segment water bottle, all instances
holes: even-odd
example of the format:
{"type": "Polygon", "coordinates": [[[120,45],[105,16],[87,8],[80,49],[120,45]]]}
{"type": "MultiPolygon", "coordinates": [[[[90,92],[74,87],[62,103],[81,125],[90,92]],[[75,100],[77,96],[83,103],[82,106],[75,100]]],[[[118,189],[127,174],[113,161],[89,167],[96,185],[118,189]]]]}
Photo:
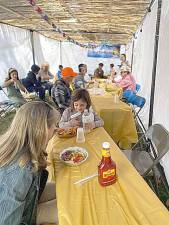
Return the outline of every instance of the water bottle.
{"type": "Polygon", "coordinates": [[[92,108],[88,109],[90,110],[85,109],[83,114],[82,117],[83,128],[85,133],[86,133],[90,132],[90,127],[89,129],[88,125],[94,122],[94,116],[92,108]]]}

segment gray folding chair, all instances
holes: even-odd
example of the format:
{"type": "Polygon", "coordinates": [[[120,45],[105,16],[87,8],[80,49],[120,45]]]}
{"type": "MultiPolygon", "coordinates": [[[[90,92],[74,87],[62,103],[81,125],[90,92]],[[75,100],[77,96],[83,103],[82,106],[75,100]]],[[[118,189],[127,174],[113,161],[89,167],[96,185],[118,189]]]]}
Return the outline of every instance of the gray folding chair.
{"type": "Polygon", "coordinates": [[[154,124],[148,129],[133,147],[132,150],[127,150],[123,152],[135,167],[140,174],[141,175],[147,180],[150,174],[154,176],[160,176],[160,178],[168,194],[169,194],[169,189],[162,166],[160,165],[160,161],[163,156],[168,152],[169,148],[169,133],[162,125],[158,124],[154,124]],[[138,147],[143,140],[146,141],[146,147],[145,149],[141,149],[138,147]]]}

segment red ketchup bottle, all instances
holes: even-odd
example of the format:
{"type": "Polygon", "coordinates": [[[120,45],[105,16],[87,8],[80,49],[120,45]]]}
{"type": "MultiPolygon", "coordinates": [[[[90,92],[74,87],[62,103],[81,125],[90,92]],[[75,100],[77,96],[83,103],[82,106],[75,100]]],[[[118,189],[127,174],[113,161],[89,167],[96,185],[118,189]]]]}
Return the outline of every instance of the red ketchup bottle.
{"type": "Polygon", "coordinates": [[[103,186],[107,186],[112,184],[116,182],[117,177],[116,176],[116,166],[115,162],[111,159],[110,150],[110,143],[108,142],[104,142],[102,145],[102,159],[98,167],[98,177],[99,183],[103,186]]]}

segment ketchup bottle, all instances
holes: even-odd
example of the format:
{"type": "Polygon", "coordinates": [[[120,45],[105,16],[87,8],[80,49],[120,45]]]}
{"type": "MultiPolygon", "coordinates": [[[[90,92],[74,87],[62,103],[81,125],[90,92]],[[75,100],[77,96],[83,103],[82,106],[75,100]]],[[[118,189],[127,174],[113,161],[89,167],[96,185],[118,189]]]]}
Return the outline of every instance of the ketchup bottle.
{"type": "Polygon", "coordinates": [[[99,183],[103,186],[107,186],[112,184],[116,182],[117,177],[116,176],[116,166],[115,162],[111,159],[110,150],[110,143],[108,142],[104,142],[102,145],[102,159],[98,167],[98,177],[99,183]]]}

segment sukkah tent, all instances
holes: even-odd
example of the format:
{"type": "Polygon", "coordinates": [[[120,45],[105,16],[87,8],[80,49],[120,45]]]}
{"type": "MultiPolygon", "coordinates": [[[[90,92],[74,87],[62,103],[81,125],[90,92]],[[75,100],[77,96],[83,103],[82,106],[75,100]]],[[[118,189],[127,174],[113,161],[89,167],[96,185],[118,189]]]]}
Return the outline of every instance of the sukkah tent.
{"type": "MultiPolygon", "coordinates": [[[[113,44],[121,44],[126,45],[127,58],[132,63],[132,72],[141,87],[139,94],[146,97],[146,104],[141,115],[145,126],[152,123],[161,123],[169,130],[168,108],[169,104],[168,95],[169,97],[169,81],[167,72],[169,67],[168,59],[169,55],[169,32],[168,28],[169,24],[169,0],[140,0],[88,1],[84,0],[76,1],[61,0],[39,1],[25,1],[21,0],[17,1],[1,0],[0,3],[0,65],[1,71],[0,76],[2,82],[7,73],[8,68],[14,66],[18,69],[21,77],[24,77],[33,62],[33,58],[37,64],[47,60],[55,71],[59,63],[63,63],[64,66],[71,66],[76,70],[78,64],[82,62],[87,63],[91,73],[98,63],[102,61],[107,69],[112,60],[110,59],[91,59],[87,58],[87,51],[86,44],[89,48],[93,44],[100,44],[104,43],[113,44]]],[[[169,181],[169,152],[163,159],[163,163],[168,181],[169,181]]]]}

